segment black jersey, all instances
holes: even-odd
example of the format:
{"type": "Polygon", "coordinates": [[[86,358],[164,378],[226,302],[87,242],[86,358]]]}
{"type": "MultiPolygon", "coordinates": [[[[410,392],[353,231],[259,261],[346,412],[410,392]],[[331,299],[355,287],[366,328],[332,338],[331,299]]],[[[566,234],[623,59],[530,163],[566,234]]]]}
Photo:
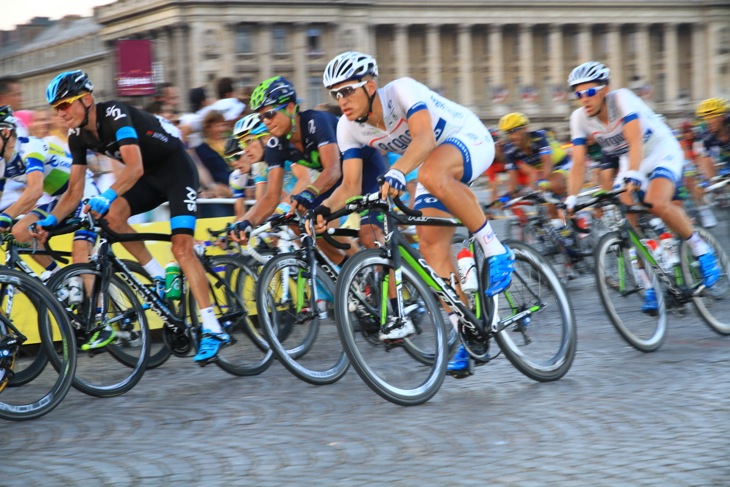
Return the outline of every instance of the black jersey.
{"type": "Polygon", "coordinates": [[[70,129],[68,142],[74,164],[87,165],[87,150],[103,154],[121,161],[120,147],[126,145],[139,145],[142,156],[143,165],[145,169],[155,168],[185,147],[179,137],[179,131],[174,125],[162,118],[136,108],[122,102],[109,101],[96,104],[98,140],[89,131],[81,129],[70,129]]]}
{"type": "Polygon", "coordinates": [[[264,158],[269,167],[284,167],[287,160],[312,169],[321,170],[323,166],[320,160],[319,147],[333,143],[337,145],[336,130],[338,118],[330,113],[317,110],[306,110],[299,113],[302,138],[303,152],[299,150],[285,138],[272,137],[269,141],[266,149],[264,158]]]}

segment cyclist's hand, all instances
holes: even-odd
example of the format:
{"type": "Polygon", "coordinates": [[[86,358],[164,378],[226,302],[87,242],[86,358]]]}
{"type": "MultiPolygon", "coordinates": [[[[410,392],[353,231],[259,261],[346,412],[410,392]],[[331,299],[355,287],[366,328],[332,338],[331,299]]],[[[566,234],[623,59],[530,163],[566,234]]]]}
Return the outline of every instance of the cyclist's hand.
{"type": "Polygon", "coordinates": [[[86,213],[90,210],[97,214],[94,216],[104,216],[108,212],[112,202],[118,197],[115,191],[109,188],[100,195],[94,196],[90,198],[84,208],[84,213],[86,213]]]}
{"type": "Polygon", "coordinates": [[[12,225],[13,222],[13,218],[9,215],[8,214],[3,212],[4,213],[0,213],[0,232],[4,232],[9,230],[12,225]]]}
{"type": "Polygon", "coordinates": [[[328,223],[327,218],[331,213],[331,209],[324,205],[320,205],[314,209],[309,212],[308,217],[314,218],[315,223],[314,230],[316,233],[320,234],[327,230],[328,223]]]}
{"type": "Polygon", "coordinates": [[[314,188],[308,187],[300,193],[296,195],[291,196],[292,203],[292,207],[291,211],[305,211],[310,209],[314,204],[314,202],[318,195],[313,190],[314,188]]]}
{"type": "Polygon", "coordinates": [[[564,205],[565,203],[565,209],[568,214],[568,215],[572,215],[577,201],[577,196],[575,195],[569,195],[565,200],[564,205]]]}
{"type": "Polygon", "coordinates": [[[506,204],[512,199],[510,194],[508,193],[501,196],[496,200],[498,203],[503,205],[506,204]]]}
{"type": "Polygon", "coordinates": [[[253,229],[252,224],[247,220],[237,222],[233,223],[229,228],[229,238],[238,243],[244,245],[248,243],[250,233],[253,229]]]}
{"type": "Polygon", "coordinates": [[[34,223],[29,226],[29,232],[33,238],[37,240],[41,243],[45,243],[48,237],[48,230],[54,228],[58,222],[55,216],[49,213],[45,218],[38,221],[34,223]]]}
{"type": "Polygon", "coordinates": [[[403,194],[406,188],[405,174],[398,169],[390,169],[383,177],[383,183],[381,187],[381,198],[384,199],[388,196],[397,197],[403,194]]]}
{"type": "Polygon", "coordinates": [[[646,179],[645,176],[638,171],[630,170],[625,174],[624,181],[628,192],[639,191],[646,179]]]}

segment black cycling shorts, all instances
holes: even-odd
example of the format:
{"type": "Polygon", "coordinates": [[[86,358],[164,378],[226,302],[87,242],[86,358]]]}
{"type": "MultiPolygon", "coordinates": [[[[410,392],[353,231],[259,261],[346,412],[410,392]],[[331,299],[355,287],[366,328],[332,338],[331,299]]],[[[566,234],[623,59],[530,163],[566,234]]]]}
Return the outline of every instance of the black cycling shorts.
{"type": "Polygon", "coordinates": [[[196,223],[197,209],[197,198],[199,183],[199,177],[197,169],[193,161],[185,149],[181,147],[172,157],[152,169],[147,169],[143,175],[131,189],[121,196],[127,200],[131,210],[131,215],[135,215],[149,211],[164,203],[169,201],[171,233],[193,235],[196,223]]]}

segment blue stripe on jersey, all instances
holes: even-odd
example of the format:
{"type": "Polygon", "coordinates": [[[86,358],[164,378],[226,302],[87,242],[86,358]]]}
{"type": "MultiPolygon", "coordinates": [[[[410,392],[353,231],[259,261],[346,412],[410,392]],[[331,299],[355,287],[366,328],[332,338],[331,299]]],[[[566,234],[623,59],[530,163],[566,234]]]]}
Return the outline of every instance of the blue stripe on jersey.
{"type": "Polygon", "coordinates": [[[580,145],[586,145],[586,139],[584,138],[576,138],[572,140],[572,144],[575,146],[580,145]]]}
{"type": "Polygon", "coordinates": [[[446,144],[450,144],[456,147],[461,153],[463,158],[464,170],[461,182],[468,183],[471,179],[473,170],[472,167],[472,162],[470,153],[466,145],[459,139],[454,137],[450,137],[443,142],[446,144]]]}
{"type": "Polygon", "coordinates": [[[539,152],[540,155],[548,155],[552,154],[552,149],[549,147],[548,147],[541,149],[539,152]]]}
{"type": "Polygon", "coordinates": [[[129,126],[125,126],[118,129],[116,133],[116,140],[119,141],[129,138],[137,139],[138,137],[136,132],[134,128],[129,126]]]}
{"type": "Polygon", "coordinates": [[[627,124],[629,122],[638,118],[638,114],[636,113],[631,113],[623,117],[622,122],[623,124],[627,124]]]}
{"type": "Polygon", "coordinates": [[[439,118],[434,129],[434,132],[436,141],[439,141],[438,140],[443,133],[444,128],[446,124],[446,122],[443,118],[439,118]]]}
{"type": "Polygon", "coordinates": [[[427,105],[423,102],[418,102],[409,109],[406,114],[406,118],[410,118],[413,114],[421,110],[425,110],[427,109],[427,105]]]}
{"type": "Polygon", "coordinates": [[[189,215],[180,215],[178,216],[172,217],[170,222],[171,226],[171,230],[175,230],[181,228],[194,230],[196,223],[196,217],[189,215]]]}
{"type": "Polygon", "coordinates": [[[35,158],[28,158],[26,161],[26,169],[25,173],[27,174],[34,171],[39,171],[44,172],[44,166],[43,162],[35,158]]]}
{"type": "Polygon", "coordinates": [[[231,187],[232,194],[234,198],[241,198],[245,197],[245,190],[243,189],[232,189],[231,187]]]}
{"type": "Polygon", "coordinates": [[[350,148],[345,151],[342,155],[343,162],[344,160],[357,158],[358,159],[362,159],[362,152],[361,148],[350,148]]]}

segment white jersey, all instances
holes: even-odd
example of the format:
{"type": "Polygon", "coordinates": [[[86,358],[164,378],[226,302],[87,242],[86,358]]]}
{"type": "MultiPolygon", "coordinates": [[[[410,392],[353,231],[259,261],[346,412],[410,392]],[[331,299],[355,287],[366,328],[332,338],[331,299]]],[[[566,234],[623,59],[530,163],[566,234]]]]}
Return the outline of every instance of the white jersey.
{"type": "Polygon", "coordinates": [[[644,157],[648,157],[657,151],[682,150],[671,130],[664,122],[662,117],[654,113],[638,96],[628,89],[624,88],[610,92],[605,99],[608,110],[608,124],[604,125],[597,117],[589,117],[582,107],[573,112],[570,119],[571,137],[574,145],[585,145],[588,136],[592,136],[600,146],[603,153],[610,156],[618,156],[628,152],[628,145],[623,133],[623,125],[635,119],[639,120],[643,139],[644,157]]]}
{"type": "Polygon", "coordinates": [[[337,139],[344,159],[356,157],[360,158],[360,146],[367,145],[388,152],[403,154],[412,141],[407,119],[415,112],[426,109],[431,116],[433,129],[437,146],[442,144],[450,137],[458,134],[465,125],[472,124],[482,125],[480,120],[468,109],[443,97],[412,78],[404,77],[391,82],[377,90],[383,107],[383,116],[386,129],[385,131],[369,124],[350,121],[341,116],[337,128],[337,139]]]}

